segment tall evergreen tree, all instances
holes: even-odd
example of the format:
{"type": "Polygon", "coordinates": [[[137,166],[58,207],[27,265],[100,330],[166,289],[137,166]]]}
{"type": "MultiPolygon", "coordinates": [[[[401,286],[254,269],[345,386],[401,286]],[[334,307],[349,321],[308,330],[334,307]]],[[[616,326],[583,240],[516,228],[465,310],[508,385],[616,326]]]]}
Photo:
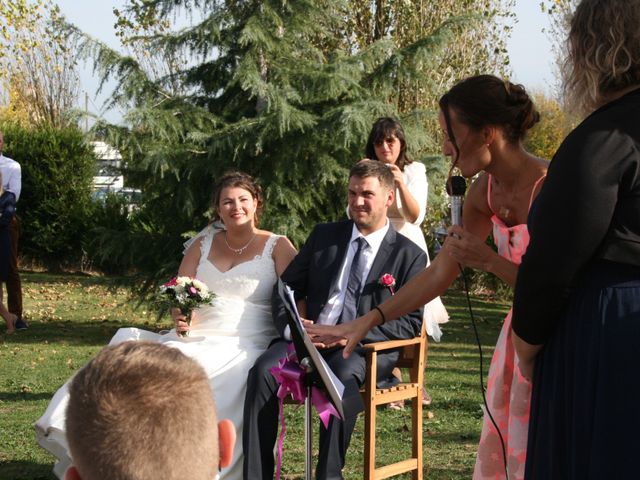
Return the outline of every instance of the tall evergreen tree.
{"type": "MultiPolygon", "coordinates": [[[[101,232],[102,252],[149,275],[164,276],[176,270],[182,234],[204,226],[214,179],[228,169],[240,169],[257,177],[265,190],[266,206],[262,222],[264,227],[289,236],[298,246],[315,223],[344,217],[346,172],[363,154],[365,140],[373,120],[381,115],[399,115],[398,82],[413,82],[435,91],[430,70],[436,65],[442,51],[471,20],[449,19],[428,35],[399,47],[387,35],[356,49],[345,33],[345,19],[350,16],[349,5],[341,0],[130,0],[129,8],[120,13],[123,26],[145,25],[143,34],[128,37],[129,44],[143,45],[153,57],[173,66],[160,76],[134,56],[123,56],[89,38],[85,38],[84,53],[95,58],[97,67],[105,80],[114,75],[119,82],[112,101],[127,108],[126,126],[99,124],[97,129],[123,152],[129,183],[142,188],[144,203],[132,220],[131,232],[101,232]],[[188,26],[176,31],[164,30],[165,21],[177,17],[190,19],[188,26]]],[[[411,134],[412,147],[428,145],[427,134],[419,127],[432,112],[413,110],[400,116],[411,134]]]]}

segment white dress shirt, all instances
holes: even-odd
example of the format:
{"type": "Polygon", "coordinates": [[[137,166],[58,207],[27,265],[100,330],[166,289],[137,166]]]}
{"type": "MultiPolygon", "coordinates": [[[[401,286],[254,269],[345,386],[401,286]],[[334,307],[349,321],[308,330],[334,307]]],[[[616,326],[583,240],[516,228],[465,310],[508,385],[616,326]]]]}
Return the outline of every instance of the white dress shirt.
{"type": "Polygon", "coordinates": [[[364,262],[363,268],[361,288],[363,287],[368,276],[375,258],[389,228],[388,218],[384,227],[366,236],[362,235],[354,223],[348,249],[340,269],[338,278],[334,285],[333,289],[326,304],[316,320],[316,323],[326,325],[335,325],[342,313],[350,269],[357,249],[357,244],[353,241],[360,236],[365,239],[366,243],[361,253],[362,257],[361,261],[364,262]]]}
{"type": "Polygon", "coordinates": [[[2,174],[2,184],[4,189],[14,193],[17,202],[19,198],[21,190],[21,168],[19,163],[12,159],[0,153],[0,171],[2,174]]]}

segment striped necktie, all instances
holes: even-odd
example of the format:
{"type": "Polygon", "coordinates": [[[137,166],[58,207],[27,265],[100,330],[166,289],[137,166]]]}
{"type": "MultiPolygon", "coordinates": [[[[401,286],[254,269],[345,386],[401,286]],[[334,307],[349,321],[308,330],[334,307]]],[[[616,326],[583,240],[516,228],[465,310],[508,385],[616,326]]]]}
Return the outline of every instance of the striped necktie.
{"type": "Polygon", "coordinates": [[[351,321],[357,317],[356,313],[362,285],[363,279],[364,262],[362,256],[362,252],[368,245],[366,241],[363,237],[359,237],[353,240],[357,245],[356,251],[354,255],[349,273],[345,296],[343,305],[343,309],[338,323],[343,323],[351,321]]]}

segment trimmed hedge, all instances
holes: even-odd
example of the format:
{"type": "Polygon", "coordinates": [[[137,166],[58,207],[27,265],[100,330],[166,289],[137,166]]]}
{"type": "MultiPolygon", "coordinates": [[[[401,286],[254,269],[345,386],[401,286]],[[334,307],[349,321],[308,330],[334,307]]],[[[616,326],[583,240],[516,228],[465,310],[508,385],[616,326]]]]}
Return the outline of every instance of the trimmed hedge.
{"type": "Polygon", "coordinates": [[[21,221],[21,237],[19,245],[20,254],[42,263],[53,271],[65,265],[78,264],[83,256],[83,246],[94,227],[93,215],[95,208],[91,196],[92,179],[96,161],[91,147],[80,130],[75,128],[56,129],[48,126],[29,129],[14,124],[0,125],[5,137],[5,155],[20,163],[22,170],[22,190],[18,204],[18,215],[21,221]]]}

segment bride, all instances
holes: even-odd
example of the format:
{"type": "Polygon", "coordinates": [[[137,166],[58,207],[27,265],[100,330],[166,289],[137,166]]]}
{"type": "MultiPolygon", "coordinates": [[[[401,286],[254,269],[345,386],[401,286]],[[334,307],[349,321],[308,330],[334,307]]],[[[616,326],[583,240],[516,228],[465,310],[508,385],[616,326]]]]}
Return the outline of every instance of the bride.
{"type": "MultiPolygon", "coordinates": [[[[224,227],[209,226],[189,243],[184,257],[179,268],[178,275],[195,277],[204,282],[216,296],[210,305],[194,311],[190,326],[178,308],[171,311],[176,328],[162,335],[135,328],[121,328],[112,339],[110,345],[129,340],[152,340],[177,348],[200,363],[205,369],[215,396],[218,418],[229,418],[235,425],[237,437],[232,464],[221,472],[220,479],[242,479],[242,421],[247,373],[255,361],[277,335],[271,316],[271,296],[275,282],[297,253],[288,239],[257,228],[258,217],[262,209],[262,191],[249,175],[232,171],[218,180],[214,193],[213,206],[216,218],[224,227]],[[181,337],[178,333],[189,331],[189,337],[181,337]]],[[[55,395],[45,413],[34,426],[39,444],[60,459],[53,470],[61,479],[70,461],[65,433],[65,412],[68,398],[67,383],[55,395]]],[[[176,397],[176,415],[180,413],[180,399],[176,397]]]]}

